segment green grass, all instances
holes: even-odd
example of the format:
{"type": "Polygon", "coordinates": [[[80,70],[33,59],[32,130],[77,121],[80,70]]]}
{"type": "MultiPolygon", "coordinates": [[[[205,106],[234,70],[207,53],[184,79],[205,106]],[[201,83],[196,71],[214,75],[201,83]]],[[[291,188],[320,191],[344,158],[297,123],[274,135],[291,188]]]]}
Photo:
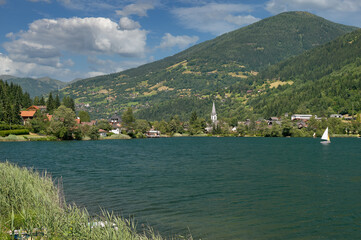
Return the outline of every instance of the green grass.
{"type": "MultiPolygon", "coordinates": [[[[22,233],[31,239],[75,239],[110,239],[133,240],[160,240],[165,239],[150,228],[141,232],[137,231],[135,221],[122,218],[105,211],[99,217],[91,217],[86,209],[81,209],[74,205],[67,205],[63,197],[62,190],[59,183],[56,185],[47,173],[40,174],[32,169],[22,168],[7,162],[0,164],[0,239],[14,239],[13,231],[22,233]]],[[[185,237],[179,236],[171,239],[192,239],[192,237],[185,237]]]]}

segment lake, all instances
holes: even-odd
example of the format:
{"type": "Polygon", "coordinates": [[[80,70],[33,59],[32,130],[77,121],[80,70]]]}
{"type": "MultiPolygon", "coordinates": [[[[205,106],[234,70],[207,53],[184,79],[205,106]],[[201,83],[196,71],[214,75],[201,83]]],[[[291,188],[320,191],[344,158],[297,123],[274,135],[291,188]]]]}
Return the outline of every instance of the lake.
{"type": "Polygon", "coordinates": [[[92,214],[99,214],[101,208],[118,213],[125,217],[133,216],[140,223],[146,223],[168,237],[177,234],[185,235],[190,231],[195,239],[360,239],[361,226],[361,139],[353,138],[334,138],[329,145],[320,144],[319,139],[303,138],[162,138],[154,139],[52,142],[0,142],[0,161],[8,161],[22,166],[33,167],[41,171],[46,170],[57,178],[62,176],[66,200],[86,207],[92,214]]]}

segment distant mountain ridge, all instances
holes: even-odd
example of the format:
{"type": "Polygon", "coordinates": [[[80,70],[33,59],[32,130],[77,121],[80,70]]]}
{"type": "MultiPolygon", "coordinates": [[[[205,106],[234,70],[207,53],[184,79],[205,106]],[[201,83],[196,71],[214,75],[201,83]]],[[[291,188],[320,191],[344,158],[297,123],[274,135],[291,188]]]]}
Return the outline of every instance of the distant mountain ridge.
{"type": "Polygon", "coordinates": [[[37,78],[38,79],[26,77],[28,78],[25,78],[17,77],[9,75],[0,75],[0,79],[1,79],[8,82],[9,83],[13,83],[21,86],[24,92],[28,92],[32,98],[36,96],[40,96],[46,94],[47,94],[52,91],[56,91],[61,89],[68,85],[68,83],[47,77],[37,78]]]}
{"type": "Polygon", "coordinates": [[[247,101],[246,92],[255,88],[254,83],[255,76],[261,71],[272,65],[291,57],[298,55],[308,50],[326,43],[358,28],[334,23],[306,12],[287,12],[260,21],[245,27],[222,35],[216,38],[196,45],[173,56],[132,69],[117,73],[80,80],[64,88],[60,94],[71,95],[79,106],[90,105],[88,109],[94,117],[107,117],[116,111],[120,112],[130,106],[135,109],[137,116],[151,120],[167,119],[171,116],[177,114],[183,119],[188,118],[190,113],[195,110],[202,116],[206,117],[209,113],[209,106],[213,100],[220,102],[220,111],[230,112],[226,108],[238,109],[243,108],[247,101]]]}

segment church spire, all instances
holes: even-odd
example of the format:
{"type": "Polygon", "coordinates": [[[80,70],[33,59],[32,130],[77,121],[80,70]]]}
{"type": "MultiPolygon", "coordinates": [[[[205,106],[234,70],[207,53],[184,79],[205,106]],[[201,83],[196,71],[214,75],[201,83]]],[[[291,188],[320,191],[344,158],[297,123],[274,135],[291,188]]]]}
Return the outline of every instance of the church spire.
{"type": "Polygon", "coordinates": [[[212,123],[216,123],[217,121],[217,117],[215,105],[214,101],[213,100],[213,104],[211,116],[212,123]]]}

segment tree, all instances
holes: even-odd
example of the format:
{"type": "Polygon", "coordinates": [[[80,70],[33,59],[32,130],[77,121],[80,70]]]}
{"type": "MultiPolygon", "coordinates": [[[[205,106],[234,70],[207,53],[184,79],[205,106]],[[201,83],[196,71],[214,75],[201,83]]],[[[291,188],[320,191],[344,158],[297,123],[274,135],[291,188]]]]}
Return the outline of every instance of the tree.
{"type": "Polygon", "coordinates": [[[35,96],[33,100],[33,104],[38,106],[39,104],[40,106],[40,100],[38,96],[35,96]]]}
{"type": "Polygon", "coordinates": [[[191,125],[194,124],[198,117],[197,118],[197,114],[196,111],[193,111],[190,118],[189,122],[191,125]]]}
{"type": "Polygon", "coordinates": [[[64,96],[63,102],[62,104],[66,107],[72,109],[74,112],[75,110],[75,105],[74,101],[70,96],[66,96],[65,98],[64,96]]]}
{"type": "Polygon", "coordinates": [[[84,111],[79,111],[78,115],[82,123],[83,122],[90,122],[90,116],[88,112],[84,111]]]}
{"type": "Polygon", "coordinates": [[[44,98],[43,95],[40,99],[39,105],[44,106],[46,105],[46,103],[44,98]]]}
{"type": "Polygon", "coordinates": [[[131,127],[135,121],[135,117],[134,117],[132,108],[130,106],[123,114],[122,119],[123,121],[126,126],[131,127]]]}
{"type": "Polygon", "coordinates": [[[54,107],[54,100],[51,92],[50,91],[49,96],[46,103],[47,109],[47,110],[49,113],[53,113],[54,107]]]}
{"type": "Polygon", "coordinates": [[[29,122],[30,126],[35,133],[41,133],[39,132],[45,133],[50,124],[46,115],[39,110],[35,113],[35,114],[33,119],[29,120],[31,121],[29,122]]]}
{"type": "Polygon", "coordinates": [[[73,134],[76,130],[75,126],[76,124],[75,120],[76,116],[73,110],[62,105],[59,108],[54,111],[53,116],[53,120],[52,120],[48,129],[48,132],[61,139],[65,140],[69,140],[73,139],[73,134]]]}
{"type": "Polygon", "coordinates": [[[99,120],[97,123],[97,127],[100,129],[106,130],[108,131],[112,129],[112,127],[107,120],[99,120]]]}
{"type": "Polygon", "coordinates": [[[55,99],[54,102],[54,109],[56,109],[61,105],[60,102],[59,95],[57,94],[55,99]]]}
{"type": "Polygon", "coordinates": [[[150,126],[149,122],[146,120],[140,119],[136,119],[134,128],[136,129],[134,130],[141,132],[141,133],[145,133],[150,130],[151,127],[150,126]]]}

